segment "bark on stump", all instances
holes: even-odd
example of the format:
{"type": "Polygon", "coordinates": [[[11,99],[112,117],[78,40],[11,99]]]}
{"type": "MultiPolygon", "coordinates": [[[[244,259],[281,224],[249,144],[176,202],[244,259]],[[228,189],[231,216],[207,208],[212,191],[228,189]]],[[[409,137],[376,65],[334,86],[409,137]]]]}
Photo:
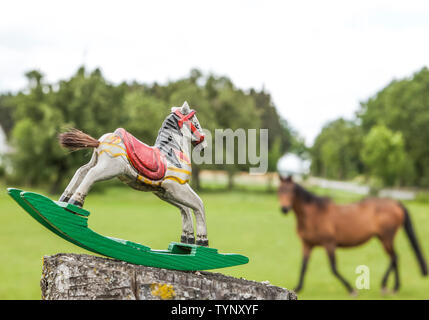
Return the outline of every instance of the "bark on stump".
{"type": "Polygon", "coordinates": [[[253,300],[265,299],[274,300],[278,299],[291,300],[297,300],[296,294],[292,291],[265,283],[261,283],[227,276],[218,273],[204,272],[192,272],[169,270],[135,265],[112,259],[80,254],[58,254],[51,256],[44,256],[43,261],[43,267],[41,283],[42,299],[50,300],[103,299],[155,300],[168,299],[253,300]]]}

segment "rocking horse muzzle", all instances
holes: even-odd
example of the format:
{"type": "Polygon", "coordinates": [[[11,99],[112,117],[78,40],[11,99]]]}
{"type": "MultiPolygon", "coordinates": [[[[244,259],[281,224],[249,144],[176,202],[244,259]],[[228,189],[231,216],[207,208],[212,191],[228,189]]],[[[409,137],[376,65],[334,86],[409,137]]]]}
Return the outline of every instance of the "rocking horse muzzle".
{"type": "Polygon", "coordinates": [[[199,145],[204,141],[205,137],[205,136],[201,134],[197,131],[195,131],[194,133],[193,131],[193,135],[197,139],[192,141],[193,146],[195,146],[199,145]]]}
{"type": "Polygon", "coordinates": [[[198,131],[197,127],[194,125],[190,119],[194,116],[196,112],[195,110],[191,110],[188,114],[184,115],[178,110],[177,109],[174,113],[178,118],[178,124],[179,128],[182,128],[184,124],[187,124],[193,136],[192,143],[193,147],[198,145],[204,141],[205,137],[202,133],[198,131]]]}

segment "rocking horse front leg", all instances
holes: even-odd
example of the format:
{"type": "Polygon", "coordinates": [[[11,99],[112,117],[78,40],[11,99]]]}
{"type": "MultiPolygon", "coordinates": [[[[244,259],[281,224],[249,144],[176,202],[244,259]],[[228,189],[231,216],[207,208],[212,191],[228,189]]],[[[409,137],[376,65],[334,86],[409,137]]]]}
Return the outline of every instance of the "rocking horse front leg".
{"type": "Polygon", "coordinates": [[[192,216],[189,208],[177,202],[167,198],[164,193],[160,192],[156,192],[155,195],[156,195],[161,199],[173,205],[179,209],[181,213],[182,221],[182,232],[180,241],[183,243],[195,244],[194,228],[192,216]]]}
{"type": "Polygon", "coordinates": [[[195,244],[195,240],[194,231],[193,221],[191,213],[191,209],[188,208],[184,206],[180,206],[181,215],[182,219],[182,230],[181,241],[182,243],[195,244]]]}
{"type": "Polygon", "coordinates": [[[161,184],[165,191],[165,197],[170,200],[172,200],[192,209],[194,212],[196,220],[196,233],[197,237],[196,244],[203,246],[208,246],[207,229],[206,224],[204,204],[200,198],[192,189],[188,184],[181,184],[173,180],[166,180],[161,184]]]}

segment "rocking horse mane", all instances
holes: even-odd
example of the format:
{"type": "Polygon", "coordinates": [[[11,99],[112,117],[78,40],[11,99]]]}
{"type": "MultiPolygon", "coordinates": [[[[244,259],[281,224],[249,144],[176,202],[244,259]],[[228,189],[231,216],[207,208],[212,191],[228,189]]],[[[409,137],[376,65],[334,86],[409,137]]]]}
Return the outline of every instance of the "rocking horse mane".
{"type": "Polygon", "coordinates": [[[316,205],[320,208],[326,207],[324,206],[332,200],[328,197],[322,197],[318,196],[313,193],[312,193],[300,185],[295,183],[294,188],[294,192],[296,197],[304,202],[304,203],[311,204],[311,203],[316,205]]]}
{"type": "Polygon", "coordinates": [[[159,130],[154,146],[161,150],[161,151],[169,160],[173,162],[176,166],[181,167],[180,163],[175,154],[173,150],[181,151],[181,148],[177,141],[173,138],[173,134],[182,135],[178,123],[177,119],[172,112],[166,118],[162,124],[161,128],[159,130]]]}

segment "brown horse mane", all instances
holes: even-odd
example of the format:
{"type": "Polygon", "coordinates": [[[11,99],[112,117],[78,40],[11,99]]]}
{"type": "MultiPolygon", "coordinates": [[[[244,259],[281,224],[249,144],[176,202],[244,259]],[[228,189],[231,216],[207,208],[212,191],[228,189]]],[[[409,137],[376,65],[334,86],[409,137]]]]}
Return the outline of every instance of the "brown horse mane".
{"type": "Polygon", "coordinates": [[[294,192],[296,197],[305,203],[310,204],[314,204],[321,208],[325,207],[325,205],[331,201],[331,198],[327,197],[322,197],[318,196],[313,193],[312,193],[300,185],[296,183],[294,185],[294,192]]]}

